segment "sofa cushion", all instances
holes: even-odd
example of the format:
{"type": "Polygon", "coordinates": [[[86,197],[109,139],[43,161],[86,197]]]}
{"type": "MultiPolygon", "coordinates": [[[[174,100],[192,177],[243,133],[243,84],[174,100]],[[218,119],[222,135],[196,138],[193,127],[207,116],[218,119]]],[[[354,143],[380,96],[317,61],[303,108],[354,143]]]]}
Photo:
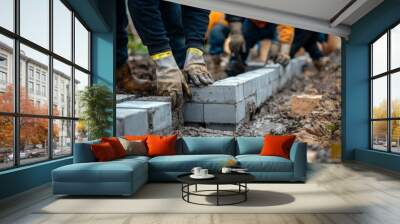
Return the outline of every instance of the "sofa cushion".
{"type": "Polygon", "coordinates": [[[181,154],[189,155],[212,154],[219,154],[234,155],[235,151],[235,142],[233,137],[184,137],[179,140],[178,149],[181,154]]]}
{"type": "Polygon", "coordinates": [[[121,158],[126,156],[126,152],[123,146],[117,137],[103,137],[102,139],[101,137],[101,142],[107,142],[111,145],[114,150],[115,154],[117,158],[121,158]]]}
{"type": "Polygon", "coordinates": [[[241,168],[247,168],[249,172],[292,172],[293,170],[293,164],[291,160],[286,159],[282,157],[272,156],[249,155],[239,155],[235,157],[238,161],[241,168]]]}
{"type": "Polygon", "coordinates": [[[98,144],[93,144],[91,145],[91,149],[96,159],[96,161],[100,161],[101,162],[113,160],[118,158],[115,151],[110,143],[107,142],[103,142],[98,144]]]}
{"type": "Polygon", "coordinates": [[[98,140],[94,140],[92,141],[83,142],[75,143],[75,145],[73,155],[73,162],[76,163],[94,162],[97,160],[96,159],[92,151],[91,150],[91,145],[94,144],[98,144],[102,141],[98,140]]]}
{"type": "Polygon", "coordinates": [[[168,172],[172,171],[177,172],[190,172],[193,167],[202,167],[214,172],[218,171],[226,164],[228,160],[235,159],[232,155],[222,155],[210,154],[208,155],[184,155],[164,156],[154,157],[149,160],[149,170],[154,172],[155,171],[159,171],[168,172]]]}
{"type": "Polygon", "coordinates": [[[236,148],[236,155],[253,154],[258,154],[260,153],[263,146],[263,142],[264,138],[262,137],[237,137],[236,140],[237,143],[236,148]]]}
{"type": "Polygon", "coordinates": [[[283,157],[287,159],[290,159],[290,151],[291,147],[295,140],[296,136],[294,135],[265,135],[264,138],[264,144],[262,149],[260,155],[265,156],[278,156],[283,157]]]}
{"type": "MultiPolygon", "coordinates": [[[[135,172],[147,172],[147,163],[143,160],[137,159],[122,159],[106,162],[102,162],[80,163],[72,164],[57,168],[58,169],[53,170],[53,181],[62,182],[128,182],[132,181],[132,177],[135,172]]],[[[147,176],[147,173],[142,174],[147,176]]]]}
{"type": "Polygon", "coordinates": [[[158,156],[171,155],[175,155],[176,153],[176,147],[177,135],[164,136],[156,135],[149,135],[146,141],[148,149],[148,156],[153,157],[158,156]]]}

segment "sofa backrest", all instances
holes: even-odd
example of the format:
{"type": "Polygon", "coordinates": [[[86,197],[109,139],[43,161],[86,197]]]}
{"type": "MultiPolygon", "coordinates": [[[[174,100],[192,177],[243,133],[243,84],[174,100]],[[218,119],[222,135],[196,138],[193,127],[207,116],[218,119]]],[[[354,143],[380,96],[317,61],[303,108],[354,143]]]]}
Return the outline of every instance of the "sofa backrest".
{"type": "Polygon", "coordinates": [[[191,155],[200,154],[220,154],[235,155],[235,139],[232,137],[183,137],[178,141],[177,146],[177,154],[187,154],[191,155]]]}
{"type": "Polygon", "coordinates": [[[264,138],[262,137],[237,137],[236,140],[236,155],[251,154],[258,154],[260,153],[263,146],[264,138]]]}
{"type": "Polygon", "coordinates": [[[77,163],[94,162],[96,161],[94,155],[91,150],[91,145],[100,143],[100,140],[94,140],[92,141],[88,141],[79,143],[75,143],[74,148],[73,159],[73,163],[77,163]]]}

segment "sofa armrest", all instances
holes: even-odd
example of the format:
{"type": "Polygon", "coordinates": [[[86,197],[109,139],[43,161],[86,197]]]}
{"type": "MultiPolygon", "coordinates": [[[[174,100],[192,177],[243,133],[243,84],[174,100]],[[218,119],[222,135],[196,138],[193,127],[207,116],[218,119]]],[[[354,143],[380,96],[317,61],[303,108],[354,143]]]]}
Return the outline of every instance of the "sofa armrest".
{"type": "Polygon", "coordinates": [[[89,141],[91,142],[75,143],[74,148],[73,159],[73,163],[78,163],[95,162],[96,160],[91,150],[91,145],[94,144],[101,142],[99,141],[89,141]]]}
{"type": "Polygon", "coordinates": [[[307,166],[307,144],[303,142],[296,142],[292,145],[290,153],[290,159],[293,163],[294,167],[294,172],[293,170],[294,176],[294,180],[297,181],[304,181],[306,180],[307,166]]]}

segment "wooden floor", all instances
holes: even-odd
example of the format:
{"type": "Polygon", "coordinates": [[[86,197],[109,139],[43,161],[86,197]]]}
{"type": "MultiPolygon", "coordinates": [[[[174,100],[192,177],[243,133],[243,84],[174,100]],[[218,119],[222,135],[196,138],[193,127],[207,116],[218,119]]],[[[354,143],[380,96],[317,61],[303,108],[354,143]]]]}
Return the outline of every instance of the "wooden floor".
{"type": "Polygon", "coordinates": [[[44,186],[34,190],[0,202],[0,223],[7,223],[48,224],[53,223],[116,224],[168,224],[213,224],[226,223],[230,224],[291,223],[302,223],[306,224],[321,223],[359,223],[400,224],[400,175],[355,163],[348,163],[344,164],[314,164],[310,166],[308,182],[316,183],[333,192],[350,203],[353,201],[362,202],[367,205],[363,208],[361,213],[351,214],[150,214],[37,214],[33,212],[38,208],[55,199],[51,194],[49,186],[44,186]]]}

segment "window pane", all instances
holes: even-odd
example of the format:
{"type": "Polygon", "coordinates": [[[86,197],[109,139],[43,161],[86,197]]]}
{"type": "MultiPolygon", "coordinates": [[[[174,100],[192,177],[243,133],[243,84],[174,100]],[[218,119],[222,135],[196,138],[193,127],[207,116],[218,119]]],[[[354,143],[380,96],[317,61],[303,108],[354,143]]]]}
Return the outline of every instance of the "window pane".
{"type": "Polygon", "coordinates": [[[80,22],[76,17],[75,19],[75,63],[86,69],[89,69],[89,33],[86,29],[80,22]]]}
{"type": "Polygon", "coordinates": [[[20,0],[20,31],[21,35],[27,39],[40,45],[43,47],[48,48],[49,44],[49,0],[20,0]]]}
{"type": "Polygon", "coordinates": [[[400,120],[395,120],[391,121],[391,142],[392,140],[391,151],[393,152],[400,153],[400,120]]]}
{"type": "Polygon", "coordinates": [[[71,50],[72,42],[71,44],[72,34],[72,23],[71,25],[72,12],[59,0],[53,0],[53,18],[54,16],[53,23],[53,51],[58,54],[70,60],[71,60],[71,50]]]}
{"type": "Polygon", "coordinates": [[[81,70],[75,69],[75,117],[79,117],[81,113],[81,109],[79,105],[80,103],[80,96],[81,92],[85,89],[85,87],[89,86],[89,75],[80,71],[81,70]]]}
{"type": "Polygon", "coordinates": [[[13,40],[2,35],[0,35],[0,112],[14,112],[14,93],[13,60],[13,40]]]}
{"type": "Polygon", "coordinates": [[[385,76],[380,78],[372,80],[373,87],[373,91],[372,95],[373,99],[372,98],[373,104],[373,113],[372,117],[375,118],[387,118],[387,77],[385,76]]]}
{"type": "Polygon", "coordinates": [[[53,115],[67,117],[72,117],[72,77],[71,73],[72,71],[71,66],[65,64],[59,61],[54,59],[53,62],[53,92],[52,90],[53,98],[53,115]]]}
{"type": "Polygon", "coordinates": [[[75,121],[75,143],[87,141],[88,139],[88,131],[87,126],[85,121],[81,120],[77,121],[75,121]]]}
{"type": "Polygon", "coordinates": [[[387,121],[373,121],[372,124],[372,133],[373,149],[385,151],[387,151],[387,121]]]}
{"type": "Polygon", "coordinates": [[[20,120],[20,163],[23,164],[33,163],[38,161],[45,160],[49,158],[48,149],[48,119],[39,118],[22,117],[20,120]]]}
{"type": "Polygon", "coordinates": [[[70,120],[53,120],[53,136],[52,134],[53,142],[53,156],[56,157],[64,156],[73,154],[72,153],[72,121],[70,120]]]}
{"type": "Polygon", "coordinates": [[[12,167],[14,162],[13,145],[13,118],[9,116],[0,116],[0,166],[0,170],[5,168],[12,167]]]}
{"type": "Polygon", "coordinates": [[[399,68],[400,66],[400,24],[391,30],[391,69],[399,68]]]}
{"type": "Polygon", "coordinates": [[[400,118],[400,76],[400,72],[396,73],[391,75],[391,116],[393,117],[400,118]]]}
{"type": "Polygon", "coordinates": [[[373,76],[380,74],[387,71],[387,34],[385,34],[374,43],[373,42],[372,49],[373,47],[372,58],[373,76]]]}
{"type": "Polygon", "coordinates": [[[13,0],[1,0],[0,3],[0,26],[9,30],[11,31],[15,30],[13,28],[13,16],[14,18],[13,0]]]}
{"type": "Polygon", "coordinates": [[[21,51],[20,55],[21,59],[20,68],[20,80],[21,84],[20,95],[20,109],[22,113],[29,114],[36,114],[47,115],[48,113],[49,96],[48,91],[48,67],[49,57],[46,55],[26,46],[21,43],[21,51]]]}

